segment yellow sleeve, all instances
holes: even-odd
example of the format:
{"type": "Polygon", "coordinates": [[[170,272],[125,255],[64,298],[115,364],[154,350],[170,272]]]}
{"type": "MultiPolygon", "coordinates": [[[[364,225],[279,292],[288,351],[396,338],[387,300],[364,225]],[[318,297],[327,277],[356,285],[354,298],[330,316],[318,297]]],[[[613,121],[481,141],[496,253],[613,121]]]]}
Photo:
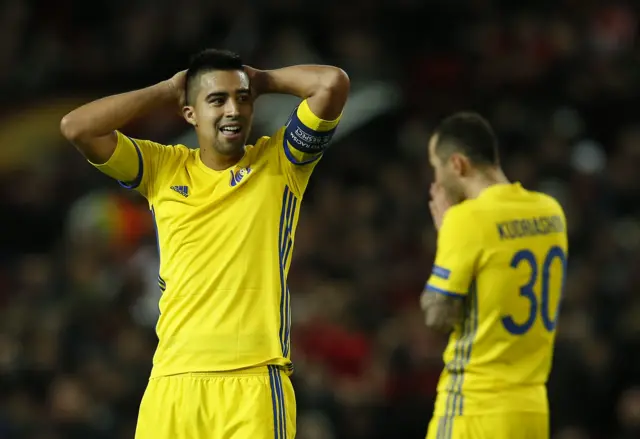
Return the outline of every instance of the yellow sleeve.
{"type": "MultiPolygon", "coordinates": [[[[340,116],[334,120],[329,121],[321,119],[314,114],[309,107],[307,100],[304,100],[293,112],[285,126],[282,137],[282,143],[279,147],[279,160],[284,174],[293,192],[300,196],[304,193],[311,174],[318,161],[329,146],[340,120],[340,116]]],[[[277,139],[281,136],[273,136],[277,139]]]]}
{"type": "Polygon", "coordinates": [[[467,293],[474,276],[477,262],[481,249],[478,231],[469,226],[469,212],[461,206],[453,206],[446,213],[438,235],[436,256],[430,277],[425,290],[454,297],[464,297],[467,293]]]}
{"type": "Polygon", "coordinates": [[[108,161],[103,164],[91,164],[103,173],[117,180],[123,188],[136,190],[148,199],[152,197],[155,181],[162,162],[167,154],[170,147],[146,140],[133,139],[117,131],[118,139],[116,149],[108,161]]]}

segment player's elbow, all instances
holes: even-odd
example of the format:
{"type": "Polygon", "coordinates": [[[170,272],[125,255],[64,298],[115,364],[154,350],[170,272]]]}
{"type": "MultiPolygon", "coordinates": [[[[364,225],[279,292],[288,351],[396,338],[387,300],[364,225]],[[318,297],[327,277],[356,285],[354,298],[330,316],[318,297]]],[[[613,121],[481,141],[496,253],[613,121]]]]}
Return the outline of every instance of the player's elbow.
{"type": "Polygon", "coordinates": [[[319,74],[320,78],[309,98],[308,102],[311,110],[318,117],[325,120],[334,120],[340,116],[348,98],[350,87],[350,83],[348,75],[340,68],[328,66],[319,74]]]}
{"type": "Polygon", "coordinates": [[[60,130],[62,135],[75,146],[78,151],[88,160],[94,164],[102,164],[107,162],[114,152],[117,145],[117,135],[113,132],[105,136],[97,136],[92,132],[90,127],[80,119],[72,112],[62,118],[60,125],[60,130]]]}
{"type": "Polygon", "coordinates": [[[329,67],[323,79],[323,87],[335,95],[343,96],[345,102],[350,90],[350,79],[347,73],[343,70],[337,67],[329,67]]]}
{"type": "Polygon", "coordinates": [[[65,138],[71,142],[76,142],[80,140],[83,136],[83,132],[81,124],[77,121],[72,112],[63,117],[60,123],[60,132],[65,138]]]}

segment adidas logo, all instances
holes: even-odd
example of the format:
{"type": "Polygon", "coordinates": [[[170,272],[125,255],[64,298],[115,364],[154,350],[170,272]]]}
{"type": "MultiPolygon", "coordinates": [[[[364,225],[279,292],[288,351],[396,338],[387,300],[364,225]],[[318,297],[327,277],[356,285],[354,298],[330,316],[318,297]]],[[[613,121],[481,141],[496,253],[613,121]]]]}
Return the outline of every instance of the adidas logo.
{"type": "Polygon", "coordinates": [[[188,197],[189,195],[189,190],[188,186],[171,186],[170,188],[176,192],[184,196],[184,197],[188,197]]]}

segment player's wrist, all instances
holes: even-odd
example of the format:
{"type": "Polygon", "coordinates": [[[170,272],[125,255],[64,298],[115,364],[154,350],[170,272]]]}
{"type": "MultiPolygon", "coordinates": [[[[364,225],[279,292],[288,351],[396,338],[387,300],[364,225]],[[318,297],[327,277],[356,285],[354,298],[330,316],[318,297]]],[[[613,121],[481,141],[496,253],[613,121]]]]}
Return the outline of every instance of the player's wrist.
{"type": "Polygon", "coordinates": [[[174,95],[173,85],[172,85],[170,80],[166,80],[158,83],[152,86],[155,90],[159,100],[165,101],[169,101],[174,95]]]}
{"type": "Polygon", "coordinates": [[[245,70],[249,77],[252,91],[255,97],[273,92],[271,85],[271,78],[269,74],[269,71],[256,69],[245,65],[245,70]]]}
{"type": "Polygon", "coordinates": [[[176,104],[182,107],[184,96],[184,72],[180,72],[171,78],[160,82],[152,86],[157,91],[159,100],[168,104],[176,104]]]}

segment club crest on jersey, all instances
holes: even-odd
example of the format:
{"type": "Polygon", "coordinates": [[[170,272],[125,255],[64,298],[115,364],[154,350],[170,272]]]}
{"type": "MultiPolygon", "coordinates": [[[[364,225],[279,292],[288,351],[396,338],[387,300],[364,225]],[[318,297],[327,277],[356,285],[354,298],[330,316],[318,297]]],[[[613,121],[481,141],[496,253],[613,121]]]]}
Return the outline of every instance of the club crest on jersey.
{"type": "Polygon", "coordinates": [[[230,170],[230,187],[234,187],[242,181],[244,177],[250,173],[251,172],[251,168],[249,167],[245,167],[247,168],[242,168],[234,170],[230,170]]]}

